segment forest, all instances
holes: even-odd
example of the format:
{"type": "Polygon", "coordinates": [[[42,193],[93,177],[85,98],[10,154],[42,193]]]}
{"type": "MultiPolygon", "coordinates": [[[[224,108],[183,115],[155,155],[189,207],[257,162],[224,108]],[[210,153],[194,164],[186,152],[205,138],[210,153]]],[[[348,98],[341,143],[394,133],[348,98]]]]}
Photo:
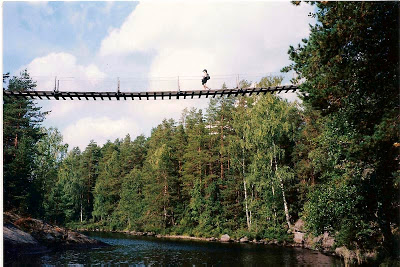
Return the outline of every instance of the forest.
{"type": "MultiPolygon", "coordinates": [[[[79,225],[94,229],[149,231],[157,233],[211,237],[226,234],[236,237],[246,236],[261,239],[290,240],[292,225],[301,217],[308,232],[316,236],[327,232],[334,237],[338,246],[345,246],[350,249],[378,250],[383,257],[398,257],[399,229],[399,85],[399,2],[317,2],[315,14],[309,14],[317,19],[317,23],[311,26],[310,36],[295,47],[289,47],[288,54],[292,63],[284,68],[283,72],[293,71],[298,75],[291,82],[300,84],[300,102],[289,102],[275,95],[263,95],[211,98],[206,110],[196,109],[184,109],[178,122],[167,118],[153,129],[150,136],[140,135],[134,138],[121,132],[121,138],[99,145],[92,140],[84,150],[68,147],[58,129],[41,126],[48,111],[42,111],[36,102],[30,99],[3,97],[3,203],[5,211],[12,211],[38,218],[57,224],[72,227],[79,225]]],[[[36,89],[35,82],[26,70],[18,76],[3,76],[4,90],[19,91],[36,89]]],[[[279,85],[283,78],[279,76],[266,76],[259,81],[241,81],[242,88],[256,82],[258,87],[279,85]]]]}

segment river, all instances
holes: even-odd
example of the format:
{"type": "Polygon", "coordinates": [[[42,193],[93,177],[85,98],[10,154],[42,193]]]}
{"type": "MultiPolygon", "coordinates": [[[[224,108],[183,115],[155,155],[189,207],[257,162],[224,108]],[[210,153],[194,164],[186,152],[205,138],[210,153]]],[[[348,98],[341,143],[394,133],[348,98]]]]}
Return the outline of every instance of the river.
{"type": "Polygon", "coordinates": [[[111,245],[110,247],[97,249],[75,250],[57,251],[43,255],[33,255],[20,257],[17,262],[13,262],[12,266],[28,266],[32,265],[53,266],[65,265],[82,266],[116,266],[157,266],[161,265],[176,266],[294,266],[343,266],[343,262],[339,259],[306,249],[250,244],[224,243],[148,237],[141,237],[128,235],[120,233],[97,233],[86,233],[88,235],[111,245]]]}

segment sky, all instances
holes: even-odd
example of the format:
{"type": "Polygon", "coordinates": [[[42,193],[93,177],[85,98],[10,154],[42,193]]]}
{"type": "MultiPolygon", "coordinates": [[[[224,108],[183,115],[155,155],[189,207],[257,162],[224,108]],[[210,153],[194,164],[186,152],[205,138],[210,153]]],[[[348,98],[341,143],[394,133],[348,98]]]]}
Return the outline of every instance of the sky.
{"type": "MultiPolygon", "coordinates": [[[[264,75],[279,75],[281,68],[290,64],[287,52],[290,45],[296,45],[309,35],[309,24],[315,22],[308,15],[314,8],[305,4],[296,7],[289,2],[248,2],[236,1],[200,2],[194,1],[146,2],[3,2],[3,72],[17,75],[25,68],[37,83],[37,90],[54,90],[54,79],[60,80],[59,91],[116,91],[119,79],[121,91],[143,91],[178,90],[178,76],[181,90],[202,90],[201,80],[202,70],[206,67],[211,77],[207,85],[213,89],[220,88],[224,82],[230,88],[235,87],[237,78],[257,83],[264,75]]],[[[107,140],[113,140],[130,135],[132,139],[141,134],[150,135],[151,129],[166,119],[172,118],[178,121],[184,108],[199,108],[206,110],[208,99],[156,101],[70,101],[36,101],[45,111],[52,110],[42,125],[46,127],[57,127],[70,148],[77,146],[83,151],[92,139],[102,146],[107,140]]],[[[283,96],[290,101],[296,100],[296,93],[283,96]]],[[[288,84],[289,74],[283,81],[288,84]]]]}

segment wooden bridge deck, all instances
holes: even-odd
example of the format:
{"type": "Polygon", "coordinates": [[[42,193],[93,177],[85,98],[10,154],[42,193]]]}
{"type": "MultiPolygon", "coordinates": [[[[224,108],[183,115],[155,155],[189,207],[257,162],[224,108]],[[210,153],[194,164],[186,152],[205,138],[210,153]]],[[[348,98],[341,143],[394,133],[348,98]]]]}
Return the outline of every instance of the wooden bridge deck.
{"type": "Polygon", "coordinates": [[[297,85],[287,85],[283,86],[278,86],[263,88],[228,89],[206,90],[180,91],[159,91],[137,92],[88,92],[66,91],[20,91],[22,92],[15,91],[3,90],[3,96],[15,98],[25,98],[49,100],[87,100],[91,99],[96,100],[133,100],[137,99],[140,100],[175,99],[189,99],[205,97],[213,97],[227,95],[227,96],[250,95],[254,94],[279,93],[283,92],[285,93],[297,91],[298,89],[297,85]]]}

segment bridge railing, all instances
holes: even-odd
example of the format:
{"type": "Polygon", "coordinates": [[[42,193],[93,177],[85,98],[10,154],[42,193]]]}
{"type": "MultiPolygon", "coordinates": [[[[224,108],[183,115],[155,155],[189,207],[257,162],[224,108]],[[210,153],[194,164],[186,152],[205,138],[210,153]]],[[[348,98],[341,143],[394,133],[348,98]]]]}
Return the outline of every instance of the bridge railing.
{"type": "MultiPolygon", "coordinates": [[[[90,91],[103,92],[118,91],[118,89],[122,92],[166,91],[179,91],[202,90],[203,88],[201,81],[202,75],[194,76],[179,76],[159,77],[137,76],[107,77],[79,76],[81,77],[64,75],[65,76],[48,76],[32,76],[32,79],[37,82],[36,90],[45,91],[51,91],[55,90],[64,91],[90,91]]],[[[257,82],[266,76],[283,76],[283,85],[289,85],[292,74],[273,73],[239,74],[214,74],[210,73],[211,79],[207,82],[207,86],[212,89],[220,89],[224,83],[227,88],[233,88],[240,87],[239,82],[244,80],[251,84],[251,87],[255,87],[257,82]]]]}

